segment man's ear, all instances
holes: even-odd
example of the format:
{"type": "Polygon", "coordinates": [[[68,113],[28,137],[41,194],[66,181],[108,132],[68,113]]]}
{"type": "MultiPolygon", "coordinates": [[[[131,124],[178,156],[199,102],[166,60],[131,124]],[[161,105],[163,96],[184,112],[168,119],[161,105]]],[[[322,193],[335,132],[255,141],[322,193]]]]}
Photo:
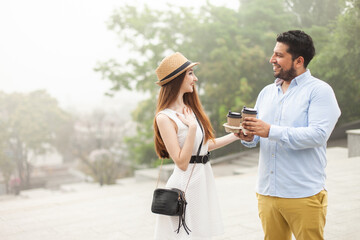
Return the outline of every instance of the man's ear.
{"type": "Polygon", "coordinates": [[[295,60],[295,67],[298,68],[304,67],[304,58],[301,56],[300,56],[296,59],[295,60]]]}

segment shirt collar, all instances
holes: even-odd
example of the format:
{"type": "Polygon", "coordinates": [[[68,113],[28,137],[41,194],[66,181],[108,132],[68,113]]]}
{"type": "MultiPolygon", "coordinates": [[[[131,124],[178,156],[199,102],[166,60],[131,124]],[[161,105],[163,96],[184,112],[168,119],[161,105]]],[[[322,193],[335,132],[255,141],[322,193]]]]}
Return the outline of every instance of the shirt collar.
{"type": "MultiPolygon", "coordinates": [[[[293,79],[291,84],[299,85],[305,82],[307,78],[311,76],[311,73],[309,69],[307,69],[304,73],[298,76],[293,79]]],[[[276,86],[280,86],[283,82],[285,80],[278,78],[274,80],[276,81],[275,82],[276,86]]]]}

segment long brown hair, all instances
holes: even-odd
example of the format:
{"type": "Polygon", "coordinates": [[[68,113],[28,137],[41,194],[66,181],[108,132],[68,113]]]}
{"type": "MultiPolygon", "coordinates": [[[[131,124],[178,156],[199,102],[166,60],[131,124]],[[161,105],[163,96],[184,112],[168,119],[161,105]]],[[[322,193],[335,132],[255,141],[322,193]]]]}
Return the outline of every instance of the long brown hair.
{"type": "MultiPolygon", "coordinates": [[[[163,85],[160,90],[157,102],[156,112],[153,125],[154,127],[154,131],[155,149],[157,154],[159,158],[169,158],[169,154],[166,148],[159,131],[156,121],[156,117],[159,112],[169,107],[171,103],[175,101],[177,97],[186,74],[186,71],[171,81],[167,84],[163,85]]],[[[183,97],[184,103],[189,107],[190,107],[203,126],[205,136],[203,141],[206,142],[210,139],[210,140],[214,140],[214,135],[212,126],[210,121],[205,112],[198,96],[197,90],[194,85],[194,91],[190,93],[185,93],[183,97]]]]}

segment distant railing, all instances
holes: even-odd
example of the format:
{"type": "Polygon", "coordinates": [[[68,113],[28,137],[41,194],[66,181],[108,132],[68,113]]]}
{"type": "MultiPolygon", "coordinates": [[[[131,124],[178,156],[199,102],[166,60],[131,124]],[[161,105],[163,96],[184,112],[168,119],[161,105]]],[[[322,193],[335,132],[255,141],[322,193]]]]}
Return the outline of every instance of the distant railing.
{"type": "Polygon", "coordinates": [[[346,131],[347,135],[348,149],[348,157],[355,157],[360,156],[360,129],[351,129],[353,130],[348,130],[346,131]]]}

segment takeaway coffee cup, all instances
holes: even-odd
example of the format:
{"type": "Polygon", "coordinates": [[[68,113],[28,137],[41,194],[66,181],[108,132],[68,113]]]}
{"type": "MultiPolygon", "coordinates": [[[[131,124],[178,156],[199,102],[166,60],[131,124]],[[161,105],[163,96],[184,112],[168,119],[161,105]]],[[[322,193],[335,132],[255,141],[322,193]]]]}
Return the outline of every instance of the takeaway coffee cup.
{"type": "MultiPolygon", "coordinates": [[[[242,115],[243,119],[246,117],[255,117],[256,119],[257,114],[257,110],[252,108],[248,108],[244,106],[242,110],[242,115]]],[[[243,131],[245,135],[247,134],[248,130],[247,131],[244,127],[243,130],[243,131]]]]}
{"type": "Polygon", "coordinates": [[[227,117],[227,122],[229,126],[236,127],[240,127],[242,122],[242,117],[241,113],[235,112],[233,112],[229,111],[227,117]]]}

